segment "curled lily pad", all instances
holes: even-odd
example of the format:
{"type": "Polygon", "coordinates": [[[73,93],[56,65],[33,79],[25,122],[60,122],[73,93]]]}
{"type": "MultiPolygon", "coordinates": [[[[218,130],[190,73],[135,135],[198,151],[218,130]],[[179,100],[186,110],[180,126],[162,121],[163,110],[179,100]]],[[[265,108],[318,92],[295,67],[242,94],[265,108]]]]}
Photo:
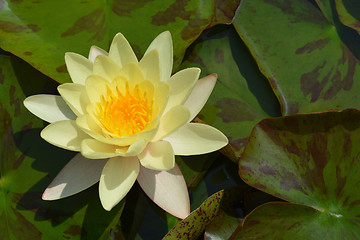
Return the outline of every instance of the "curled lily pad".
{"type": "Polygon", "coordinates": [[[196,239],[202,234],[206,227],[219,213],[224,206],[230,206],[238,201],[242,194],[245,187],[235,187],[228,189],[222,190],[214,194],[204,201],[199,208],[195,210],[186,218],[175,225],[165,236],[162,240],[183,239],[196,239]]]}

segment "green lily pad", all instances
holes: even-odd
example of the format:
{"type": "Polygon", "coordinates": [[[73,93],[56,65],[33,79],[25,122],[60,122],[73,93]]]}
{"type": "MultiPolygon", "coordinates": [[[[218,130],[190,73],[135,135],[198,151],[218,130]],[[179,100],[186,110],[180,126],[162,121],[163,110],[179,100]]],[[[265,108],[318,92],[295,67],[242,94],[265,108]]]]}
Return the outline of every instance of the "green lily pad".
{"type": "Polygon", "coordinates": [[[202,70],[201,76],[205,76],[212,73],[218,73],[218,80],[212,93],[205,106],[199,114],[198,117],[205,122],[221,130],[229,139],[231,145],[237,156],[233,160],[237,162],[253,126],[259,121],[270,116],[278,116],[280,113],[277,100],[265,77],[261,74],[243,42],[241,40],[232,26],[219,26],[204,32],[189,51],[181,68],[194,67],[200,67],[202,70]]]}
{"type": "Polygon", "coordinates": [[[360,239],[359,223],[354,219],[349,219],[321,212],[313,208],[298,204],[282,203],[269,203],[261,206],[257,209],[245,219],[243,227],[239,227],[237,232],[232,236],[231,240],[252,239],[278,239],[288,239],[301,240],[305,239],[309,240],[326,239],[332,239],[336,240],[341,239],[360,239]]]}
{"type": "MultiPolygon", "coordinates": [[[[358,58],[360,48],[358,43],[360,39],[357,33],[349,31],[339,24],[332,25],[323,15],[316,5],[306,0],[291,0],[287,1],[271,0],[243,0],[234,20],[234,24],[239,34],[249,48],[263,73],[269,80],[281,104],[283,115],[311,112],[324,111],[329,109],[360,108],[360,81],[356,81],[360,76],[360,63],[358,58]]],[[[323,9],[326,13],[331,6],[327,3],[323,3],[323,9]]],[[[339,21],[335,18],[334,22],[339,21]]]]}
{"type": "MultiPolygon", "coordinates": [[[[292,209],[292,205],[279,207],[276,211],[273,206],[263,207],[256,210],[245,220],[245,224],[256,212],[255,219],[264,218],[261,224],[268,221],[264,214],[270,211],[285,222],[288,216],[293,216],[289,219],[296,225],[295,229],[304,229],[290,239],[305,239],[300,236],[307,236],[315,231],[309,222],[317,222],[317,232],[321,233],[330,229],[334,234],[327,239],[351,239],[348,234],[355,234],[354,236],[360,236],[360,194],[358,190],[360,169],[359,157],[360,141],[360,110],[349,109],[342,111],[332,111],[321,113],[303,114],[264,120],[254,127],[239,164],[240,168],[239,173],[243,180],[251,186],[285,200],[295,203],[306,205],[305,207],[296,206],[292,209]],[[307,207],[315,208],[313,209],[298,210],[307,207]],[[296,212],[298,218],[291,215],[296,212]],[[260,211],[261,218],[256,214],[260,211]]],[[[271,229],[271,225],[266,227],[258,234],[268,234],[271,229]]],[[[240,240],[242,233],[242,229],[238,235],[240,240]]],[[[252,232],[244,227],[244,231],[252,232]]],[[[279,239],[275,237],[266,239],[279,239]]],[[[286,228],[281,229],[283,233],[286,228]]]]}
{"type": "Polygon", "coordinates": [[[111,228],[119,219],[124,205],[124,201],[117,206],[113,211],[108,212],[103,209],[99,200],[97,185],[75,196],[56,201],[45,201],[41,199],[42,192],[61,169],[71,158],[74,154],[52,146],[40,138],[40,131],[44,124],[41,120],[34,116],[24,107],[22,103],[26,95],[39,91],[49,92],[50,90],[54,91],[57,84],[47,77],[38,72],[19,59],[9,56],[0,56],[0,137],[1,141],[0,150],[0,231],[1,239],[107,239],[111,228]]]}
{"type": "Polygon", "coordinates": [[[65,0],[63,1],[2,1],[0,5],[0,46],[25,60],[42,72],[61,83],[68,82],[69,78],[64,61],[64,52],[75,52],[87,56],[91,45],[96,45],[107,50],[112,39],[116,33],[121,32],[126,36],[138,56],[142,55],[151,41],[160,33],[166,30],[172,31],[174,46],[175,67],[179,65],[186,49],[205,28],[214,24],[231,22],[240,1],[236,0],[224,5],[222,1],[193,0],[183,1],[169,1],[165,0],[145,1],[136,1],[130,2],[125,0],[99,1],[77,1],[65,0]]]}

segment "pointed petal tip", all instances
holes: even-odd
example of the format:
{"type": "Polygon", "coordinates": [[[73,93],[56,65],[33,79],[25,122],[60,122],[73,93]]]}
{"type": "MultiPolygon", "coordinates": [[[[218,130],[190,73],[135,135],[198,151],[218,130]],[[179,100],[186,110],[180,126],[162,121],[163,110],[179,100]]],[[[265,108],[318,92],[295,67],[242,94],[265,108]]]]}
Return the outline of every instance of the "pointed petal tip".
{"type": "MultiPolygon", "coordinates": [[[[57,200],[61,198],[61,193],[55,188],[51,188],[47,187],[43,193],[42,196],[42,200],[50,201],[54,200],[57,200]]],[[[63,189],[63,187],[58,187],[58,189],[63,189]]]]}
{"type": "Polygon", "coordinates": [[[114,206],[107,205],[102,202],[104,201],[101,201],[102,207],[103,205],[104,210],[109,211],[107,212],[111,211],[114,206]]]}
{"type": "Polygon", "coordinates": [[[66,52],[64,56],[65,56],[65,64],[67,60],[73,57],[82,56],[80,54],[73,52],[66,52]]]}
{"type": "Polygon", "coordinates": [[[211,74],[210,74],[206,77],[210,76],[213,77],[217,79],[218,77],[217,73],[213,73],[211,74]]]}
{"type": "Polygon", "coordinates": [[[99,62],[107,60],[106,58],[108,57],[105,55],[98,55],[94,60],[94,64],[98,64],[99,62]]]}
{"type": "Polygon", "coordinates": [[[47,190],[46,188],[42,195],[42,200],[49,200],[49,198],[47,196],[47,190]]]}
{"type": "Polygon", "coordinates": [[[92,62],[94,62],[95,58],[99,55],[106,55],[107,57],[108,53],[109,52],[107,52],[101,48],[95,45],[92,45],[90,49],[88,59],[92,62]]]}
{"type": "Polygon", "coordinates": [[[120,32],[118,32],[114,37],[114,39],[119,37],[123,38],[124,37],[125,38],[123,34],[120,32]]]}
{"type": "Polygon", "coordinates": [[[72,54],[76,54],[72,52],[66,52],[65,54],[65,58],[70,56],[72,54]]]}
{"type": "Polygon", "coordinates": [[[163,32],[158,35],[165,35],[163,36],[171,37],[171,32],[168,30],[167,30],[163,32]]]}
{"type": "MultiPolygon", "coordinates": [[[[189,204],[185,207],[181,209],[177,208],[179,209],[174,209],[172,213],[171,214],[176,217],[183,220],[184,219],[189,216],[191,212],[190,211],[190,202],[187,203],[189,204]]],[[[166,211],[165,208],[164,210],[166,211]]]]}
{"type": "Polygon", "coordinates": [[[23,105],[31,112],[30,110],[31,108],[30,104],[31,106],[31,100],[33,96],[30,96],[26,98],[23,100],[23,105]]]}

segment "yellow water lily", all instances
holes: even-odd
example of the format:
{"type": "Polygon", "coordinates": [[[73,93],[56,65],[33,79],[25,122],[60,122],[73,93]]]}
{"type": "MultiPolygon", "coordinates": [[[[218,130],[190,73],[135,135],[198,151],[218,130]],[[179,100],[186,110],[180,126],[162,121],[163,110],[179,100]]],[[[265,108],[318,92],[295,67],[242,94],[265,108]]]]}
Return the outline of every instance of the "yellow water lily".
{"type": "Polygon", "coordinates": [[[80,152],[66,165],[44,192],[43,200],[55,200],[75,194],[91,186],[99,181],[99,194],[102,205],[106,210],[110,210],[124,198],[136,180],[148,196],[163,209],[180,218],[184,218],[190,213],[189,198],[184,178],[176,164],[174,155],[192,155],[208,153],[220,149],[228,143],[228,139],[218,130],[205,124],[191,122],[203,107],[214,87],[217,76],[213,74],[199,80],[200,68],[187,68],[172,75],[173,53],[172,41],[170,32],[166,31],[157,36],[150,45],[139,62],[129,43],[121,33],[116,34],[108,53],[93,45],[87,58],[75,53],[66,53],[65,60],[68,71],[73,82],[60,85],[58,89],[61,96],[49,95],[33,95],[24,100],[24,104],[33,114],[50,123],[41,133],[41,137],[51,144],[68,150],[80,152]]]}

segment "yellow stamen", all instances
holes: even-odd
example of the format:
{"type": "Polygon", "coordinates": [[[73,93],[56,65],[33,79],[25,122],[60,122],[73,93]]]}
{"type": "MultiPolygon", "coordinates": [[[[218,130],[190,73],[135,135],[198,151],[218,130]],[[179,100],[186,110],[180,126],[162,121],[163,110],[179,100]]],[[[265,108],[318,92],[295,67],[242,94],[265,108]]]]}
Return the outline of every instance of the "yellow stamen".
{"type": "Polygon", "coordinates": [[[129,88],[128,84],[126,84],[125,95],[124,97],[116,86],[116,93],[113,93],[107,85],[107,94],[101,97],[101,102],[97,103],[96,108],[96,116],[103,128],[112,133],[119,136],[128,136],[142,131],[147,125],[151,119],[152,115],[152,102],[149,102],[146,96],[146,91],[141,90],[137,84],[132,91],[129,88]]]}

